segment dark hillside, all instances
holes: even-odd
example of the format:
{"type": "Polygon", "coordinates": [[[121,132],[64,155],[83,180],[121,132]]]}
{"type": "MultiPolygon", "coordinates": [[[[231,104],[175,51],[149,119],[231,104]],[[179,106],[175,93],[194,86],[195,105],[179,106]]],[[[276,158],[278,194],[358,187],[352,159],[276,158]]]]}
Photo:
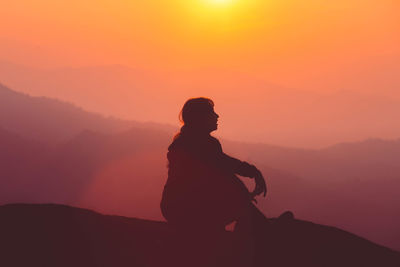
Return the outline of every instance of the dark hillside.
{"type": "MultiPolygon", "coordinates": [[[[1,266],[15,267],[24,266],[74,266],[78,267],[105,266],[180,266],[214,266],[211,256],[216,255],[220,266],[250,266],[242,261],[245,256],[243,250],[236,251],[241,246],[235,241],[233,232],[226,232],[219,240],[215,240],[215,236],[204,243],[199,243],[195,236],[186,236],[184,243],[165,223],[117,216],[106,216],[87,210],[53,204],[43,205],[13,204],[0,207],[0,238],[1,266]],[[185,257],[188,255],[197,255],[201,258],[185,257]],[[207,262],[207,265],[200,265],[199,262],[207,262]]],[[[275,219],[265,239],[264,256],[255,266],[314,266],[337,267],[400,266],[400,254],[339,229],[298,220],[280,221],[275,219]]],[[[193,228],[193,234],[198,231],[193,228]]]]}

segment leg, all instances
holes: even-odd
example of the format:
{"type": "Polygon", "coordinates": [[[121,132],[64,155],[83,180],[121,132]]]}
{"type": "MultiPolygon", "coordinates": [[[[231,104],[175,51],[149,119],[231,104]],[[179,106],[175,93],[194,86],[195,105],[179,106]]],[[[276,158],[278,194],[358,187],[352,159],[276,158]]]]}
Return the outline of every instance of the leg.
{"type": "Polygon", "coordinates": [[[235,226],[235,232],[245,232],[249,233],[251,232],[255,234],[256,233],[260,231],[265,231],[268,226],[270,222],[262,212],[252,203],[250,203],[248,207],[239,218],[235,226]]]}
{"type": "Polygon", "coordinates": [[[237,236],[240,246],[240,252],[242,255],[246,255],[247,266],[259,266],[263,262],[266,239],[268,238],[271,227],[271,223],[261,211],[252,203],[250,203],[247,210],[243,214],[238,220],[235,226],[235,232],[237,236]]]}

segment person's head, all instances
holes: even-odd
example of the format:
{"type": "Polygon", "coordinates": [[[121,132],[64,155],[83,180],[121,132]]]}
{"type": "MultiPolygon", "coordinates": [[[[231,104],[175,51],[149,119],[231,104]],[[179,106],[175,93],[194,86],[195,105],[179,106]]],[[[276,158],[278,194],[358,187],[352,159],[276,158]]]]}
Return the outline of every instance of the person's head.
{"type": "Polygon", "coordinates": [[[202,97],[197,98],[192,98],[186,101],[180,113],[180,119],[183,123],[185,127],[195,129],[199,131],[203,131],[209,133],[217,129],[217,125],[219,115],[215,113],[214,108],[214,102],[210,99],[202,97]]]}

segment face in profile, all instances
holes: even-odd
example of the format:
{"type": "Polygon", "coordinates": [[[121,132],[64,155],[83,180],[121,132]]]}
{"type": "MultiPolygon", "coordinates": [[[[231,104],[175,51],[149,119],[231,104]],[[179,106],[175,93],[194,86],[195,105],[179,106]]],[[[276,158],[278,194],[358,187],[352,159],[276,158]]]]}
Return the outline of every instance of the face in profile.
{"type": "Polygon", "coordinates": [[[181,119],[187,127],[194,129],[199,132],[206,132],[210,133],[218,128],[218,120],[219,116],[214,110],[214,104],[212,100],[207,98],[201,98],[192,98],[187,101],[182,109],[181,114],[181,119]]]}
{"type": "Polygon", "coordinates": [[[217,130],[218,126],[218,120],[219,116],[214,110],[214,108],[212,108],[208,114],[207,113],[205,124],[209,132],[211,132],[217,130]]]}

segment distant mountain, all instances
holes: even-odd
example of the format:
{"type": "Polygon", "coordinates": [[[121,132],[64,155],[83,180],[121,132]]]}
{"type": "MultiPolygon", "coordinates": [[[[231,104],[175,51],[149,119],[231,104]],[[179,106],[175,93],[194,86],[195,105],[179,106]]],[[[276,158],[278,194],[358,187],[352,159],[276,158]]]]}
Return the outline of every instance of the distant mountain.
{"type": "MultiPolygon", "coordinates": [[[[123,217],[102,215],[89,210],[57,205],[32,205],[21,204],[0,206],[0,247],[2,255],[1,261],[7,267],[32,266],[80,266],[84,267],[101,266],[176,266],[227,266],[231,267],[250,266],[250,262],[246,258],[249,248],[243,249],[244,244],[235,238],[235,232],[227,232],[220,236],[195,236],[199,229],[194,229],[191,235],[180,236],[170,229],[166,223],[123,217]]],[[[347,232],[335,228],[298,220],[282,222],[275,219],[273,224],[267,228],[270,233],[265,235],[265,243],[263,243],[263,257],[258,259],[254,266],[272,266],[283,267],[290,266],[363,267],[374,266],[397,267],[400,263],[400,253],[375,244],[347,232]]]]}
{"type": "Polygon", "coordinates": [[[64,143],[55,146],[28,140],[8,131],[0,129],[0,178],[0,203],[27,202],[52,202],[88,206],[93,205],[100,210],[118,207],[115,211],[122,215],[125,211],[132,215],[138,214],[144,217],[160,218],[160,213],[158,208],[160,195],[164,181],[164,172],[166,165],[165,151],[171,136],[164,131],[147,128],[132,128],[124,132],[113,134],[103,134],[86,130],[64,143]],[[112,198],[119,197],[125,200],[121,203],[115,203],[112,198]],[[132,208],[131,204],[136,202],[141,205],[132,208]],[[111,179],[115,180],[110,185],[111,179]],[[136,180],[131,178],[137,176],[136,180]],[[107,190],[106,194],[103,190],[107,190]]]}
{"type": "Polygon", "coordinates": [[[43,170],[41,177],[49,177],[43,181],[43,190],[38,196],[42,202],[50,202],[65,203],[94,208],[120,214],[140,216],[146,218],[160,218],[159,204],[163,185],[165,181],[166,165],[166,149],[171,137],[164,132],[150,129],[133,128],[128,131],[112,135],[103,135],[87,131],[82,133],[56,149],[47,165],[43,170]]]}
{"type": "Polygon", "coordinates": [[[0,81],[21,92],[26,92],[32,95],[51,97],[74,103],[88,110],[127,119],[164,122],[175,124],[179,110],[188,97],[207,96],[215,100],[217,113],[221,114],[221,126],[220,133],[227,138],[295,147],[321,148],[340,142],[354,142],[370,138],[394,139],[400,137],[400,129],[396,114],[400,114],[400,98],[385,96],[383,84],[375,85],[377,89],[381,85],[383,92],[369,93],[364,90],[352,91],[353,87],[348,87],[332,92],[301,90],[283,87],[245,73],[215,69],[200,69],[175,72],[168,70],[161,71],[141,70],[119,65],[93,66],[72,68],[38,69],[0,61],[0,81]]]}
{"type": "Polygon", "coordinates": [[[264,167],[262,169],[270,187],[269,199],[260,203],[266,212],[275,215],[286,209],[294,210],[299,217],[325,224],[331,224],[353,232],[389,246],[400,249],[400,216],[399,210],[400,197],[398,193],[400,186],[400,140],[384,140],[373,139],[362,142],[340,144],[320,150],[312,150],[285,148],[260,144],[249,144],[230,142],[225,142],[226,151],[231,154],[239,156],[259,166],[267,166],[279,171],[274,171],[264,167]]]}
{"type": "Polygon", "coordinates": [[[46,145],[33,140],[25,139],[15,134],[0,128],[0,198],[2,203],[10,203],[18,201],[31,201],[35,199],[37,190],[36,186],[39,175],[44,163],[47,163],[50,150],[46,145]],[[30,194],[35,191],[34,195],[30,194]]]}
{"type": "Polygon", "coordinates": [[[49,143],[58,143],[69,139],[85,130],[89,130],[104,133],[115,133],[127,130],[133,127],[141,127],[152,128],[171,132],[175,128],[171,126],[153,123],[143,123],[112,118],[93,113],[88,112],[72,104],[44,97],[34,97],[14,91],[0,84],[0,126],[10,131],[30,139],[34,139],[49,143]]]}

